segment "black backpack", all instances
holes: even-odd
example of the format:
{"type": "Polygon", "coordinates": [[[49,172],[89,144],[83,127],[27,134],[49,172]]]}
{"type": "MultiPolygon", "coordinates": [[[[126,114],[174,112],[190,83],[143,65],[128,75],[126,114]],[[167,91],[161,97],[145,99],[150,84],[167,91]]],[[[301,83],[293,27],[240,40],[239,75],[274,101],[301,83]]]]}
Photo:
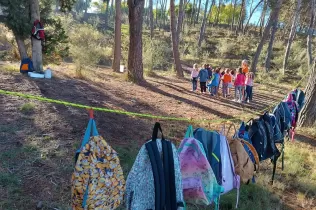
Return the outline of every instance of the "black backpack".
{"type": "MultiPolygon", "coordinates": [[[[249,121],[247,127],[246,125],[246,130],[248,130],[248,135],[259,156],[259,160],[262,161],[270,158],[273,164],[273,172],[272,176],[271,183],[273,183],[276,167],[276,163],[281,154],[277,147],[276,147],[274,139],[274,134],[273,123],[268,113],[265,113],[257,119],[253,119],[249,121]]],[[[283,146],[282,148],[282,154],[283,152],[283,146]]]]}

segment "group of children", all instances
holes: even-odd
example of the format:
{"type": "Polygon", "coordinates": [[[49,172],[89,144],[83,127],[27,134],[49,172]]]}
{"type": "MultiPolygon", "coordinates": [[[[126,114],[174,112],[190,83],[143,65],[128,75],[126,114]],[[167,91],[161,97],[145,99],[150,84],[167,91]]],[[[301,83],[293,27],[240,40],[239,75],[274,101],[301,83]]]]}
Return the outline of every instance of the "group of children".
{"type": "Polygon", "coordinates": [[[247,60],[243,60],[241,68],[236,69],[237,73],[234,69],[229,69],[227,68],[223,70],[220,68],[216,68],[212,69],[209,64],[204,64],[204,67],[199,70],[197,63],[193,65],[193,69],[191,71],[192,91],[197,91],[197,85],[198,79],[200,82],[201,93],[206,94],[206,90],[207,88],[211,96],[218,96],[219,89],[221,84],[222,90],[222,96],[225,98],[229,97],[232,88],[235,87],[235,96],[234,101],[241,103],[244,102],[251,102],[253,93],[252,92],[254,81],[254,74],[251,72],[249,72],[247,60]]]}

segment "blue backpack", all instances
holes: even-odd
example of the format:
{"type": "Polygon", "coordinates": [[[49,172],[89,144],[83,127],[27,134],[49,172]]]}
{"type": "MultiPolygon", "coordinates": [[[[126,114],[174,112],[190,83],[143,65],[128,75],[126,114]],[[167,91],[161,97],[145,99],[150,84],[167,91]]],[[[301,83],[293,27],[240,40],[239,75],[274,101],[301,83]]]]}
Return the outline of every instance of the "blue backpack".
{"type": "Polygon", "coordinates": [[[25,58],[23,59],[22,59],[20,67],[20,73],[24,73],[33,72],[34,70],[32,60],[29,58],[25,58]]]}
{"type": "Polygon", "coordinates": [[[222,168],[221,163],[222,165],[221,156],[221,149],[220,145],[221,141],[219,133],[214,131],[208,131],[202,128],[199,128],[194,131],[194,138],[201,142],[203,146],[206,153],[207,158],[211,166],[216,177],[217,181],[219,185],[222,185],[222,168]]]}

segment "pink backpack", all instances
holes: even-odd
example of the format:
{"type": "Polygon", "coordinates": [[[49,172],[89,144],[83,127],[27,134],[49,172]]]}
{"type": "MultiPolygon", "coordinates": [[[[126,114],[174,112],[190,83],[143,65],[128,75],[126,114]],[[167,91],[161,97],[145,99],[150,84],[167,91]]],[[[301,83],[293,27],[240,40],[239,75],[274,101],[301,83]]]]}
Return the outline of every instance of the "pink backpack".
{"type": "Polygon", "coordinates": [[[180,161],[180,165],[182,177],[184,198],[187,203],[202,205],[209,205],[214,201],[216,208],[218,208],[220,194],[224,191],[223,187],[218,184],[215,176],[210,164],[207,159],[202,143],[197,140],[193,138],[192,126],[189,126],[186,136],[182,141],[180,146],[178,150],[180,161]]]}

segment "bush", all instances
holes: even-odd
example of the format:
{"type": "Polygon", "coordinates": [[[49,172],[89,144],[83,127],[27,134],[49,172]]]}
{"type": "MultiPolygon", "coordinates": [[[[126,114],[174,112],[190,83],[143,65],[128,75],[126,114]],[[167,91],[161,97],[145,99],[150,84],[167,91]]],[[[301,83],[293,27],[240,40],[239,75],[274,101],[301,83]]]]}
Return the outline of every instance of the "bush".
{"type": "Polygon", "coordinates": [[[33,113],[35,109],[35,105],[32,103],[26,103],[20,107],[20,111],[25,114],[31,114],[33,113]]]}
{"type": "Polygon", "coordinates": [[[69,32],[69,37],[71,37],[70,44],[70,52],[73,59],[76,64],[76,70],[77,76],[82,77],[82,70],[87,66],[93,66],[98,64],[102,60],[110,60],[112,53],[111,47],[113,43],[110,40],[110,36],[100,33],[96,28],[91,25],[87,24],[82,24],[75,27],[69,32]]]}
{"type": "Polygon", "coordinates": [[[170,44],[164,40],[158,40],[154,39],[152,40],[148,39],[144,39],[143,42],[143,59],[144,67],[148,69],[153,69],[166,70],[170,67],[171,61],[172,56],[173,58],[172,49],[172,48],[170,44]]]}
{"type": "Polygon", "coordinates": [[[235,43],[228,41],[230,40],[224,39],[218,44],[217,49],[218,53],[222,55],[233,54],[236,50],[236,48],[235,43]]]}

